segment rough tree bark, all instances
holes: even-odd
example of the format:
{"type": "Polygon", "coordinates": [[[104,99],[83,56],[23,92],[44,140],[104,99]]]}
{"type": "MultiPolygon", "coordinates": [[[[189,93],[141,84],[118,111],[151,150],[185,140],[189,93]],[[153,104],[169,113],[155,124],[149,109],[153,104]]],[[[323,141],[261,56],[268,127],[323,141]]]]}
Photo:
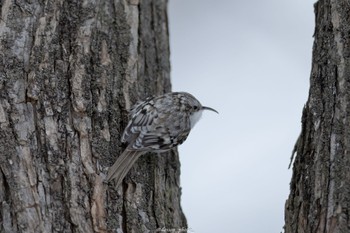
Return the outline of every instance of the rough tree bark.
{"type": "Polygon", "coordinates": [[[350,2],[346,0],[320,0],[315,5],[316,22],[309,96],[303,111],[302,122],[302,131],[295,148],[296,156],[294,164],[290,195],[285,208],[285,233],[292,233],[341,233],[350,232],[350,2]]]}
{"type": "Polygon", "coordinates": [[[170,72],[167,15],[167,0],[109,0],[105,1],[85,0],[45,0],[2,0],[1,5],[0,32],[0,232],[153,232],[166,229],[186,229],[186,220],[180,207],[179,164],[177,150],[162,155],[146,155],[137,162],[120,188],[103,183],[108,168],[123,149],[120,141],[121,133],[127,122],[127,110],[137,100],[153,94],[159,94],[170,91],[170,72]]]}

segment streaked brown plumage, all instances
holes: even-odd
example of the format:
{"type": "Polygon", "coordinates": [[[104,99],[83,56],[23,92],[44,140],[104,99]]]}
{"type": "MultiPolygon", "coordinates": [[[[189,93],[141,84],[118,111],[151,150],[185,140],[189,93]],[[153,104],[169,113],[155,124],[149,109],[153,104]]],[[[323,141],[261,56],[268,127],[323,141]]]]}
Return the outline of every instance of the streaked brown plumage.
{"type": "Polygon", "coordinates": [[[211,108],[202,106],[198,100],[190,94],[185,92],[174,92],[155,97],[151,97],[142,102],[139,102],[133,106],[130,112],[130,119],[125,129],[121,141],[129,144],[124,152],[118,157],[116,161],[109,169],[107,177],[108,182],[116,178],[116,184],[118,187],[132,166],[141,155],[149,151],[156,152],[163,152],[171,149],[183,143],[189,135],[191,129],[199,119],[203,110],[217,111],[211,108]]]}

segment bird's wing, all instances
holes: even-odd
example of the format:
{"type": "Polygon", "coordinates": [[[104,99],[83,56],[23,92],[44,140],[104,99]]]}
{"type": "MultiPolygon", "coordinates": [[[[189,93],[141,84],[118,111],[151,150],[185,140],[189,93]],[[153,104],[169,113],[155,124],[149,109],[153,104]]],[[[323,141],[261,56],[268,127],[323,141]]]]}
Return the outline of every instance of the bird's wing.
{"type": "Polygon", "coordinates": [[[126,142],[130,144],[137,138],[140,133],[141,132],[149,130],[152,128],[153,122],[154,124],[153,120],[158,118],[158,113],[152,102],[146,101],[148,102],[143,102],[138,104],[131,109],[130,119],[127,126],[126,127],[122,136],[122,142],[126,142]]]}
{"type": "Polygon", "coordinates": [[[138,104],[134,107],[132,109],[131,119],[125,129],[121,140],[128,143],[130,149],[139,150],[168,150],[182,143],[188,136],[191,128],[189,115],[188,115],[179,109],[174,108],[172,96],[167,99],[160,99],[154,98],[138,104]]]}
{"type": "Polygon", "coordinates": [[[171,149],[176,146],[181,144],[185,141],[188,136],[190,132],[190,128],[187,130],[182,131],[176,134],[176,135],[171,133],[173,132],[167,127],[163,127],[156,131],[146,132],[141,132],[139,136],[136,140],[133,146],[136,149],[141,149],[141,148],[149,150],[158,151],[165,151],[171,149]]]}
{"type": "Polygon", "coordinates": [[[140,149],[162,151],[168,150],[174,147],[183,143],[186,139],[189,134],[191,129],[189,117],[185,116],[185,118],[183,113],[177,112],[169,113],[159,112],[151,116],[152,120],[144,119],[143,122],[147,122],[149,124],[144,124],[141,126],[133,126],[134,130],[139,132],[138,136],[132,146],[135,149],[140,149]]]}

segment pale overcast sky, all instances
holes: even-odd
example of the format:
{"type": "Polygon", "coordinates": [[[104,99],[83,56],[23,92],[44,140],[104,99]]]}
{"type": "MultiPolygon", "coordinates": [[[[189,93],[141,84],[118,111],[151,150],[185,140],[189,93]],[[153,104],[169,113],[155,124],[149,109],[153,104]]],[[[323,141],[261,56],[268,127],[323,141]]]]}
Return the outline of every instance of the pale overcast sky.
{"type": "Polygon", "coordinates": [[[203,233],[219,232],[224,233],[281,233],[284,222],[284,205],[289,193],[289,184],[292,171],[287,169],[292,149],[300,131],[302,109],[307,99],[310,73],[314,25],[313,0],[169,0],[169,12],[173,91],[187,91],[195,95],[203,104],[217,109],[220,113],[205,112],[186,142],[180,147],[182,198],[182,206],[188,221],[190,232],[203,233]]]}

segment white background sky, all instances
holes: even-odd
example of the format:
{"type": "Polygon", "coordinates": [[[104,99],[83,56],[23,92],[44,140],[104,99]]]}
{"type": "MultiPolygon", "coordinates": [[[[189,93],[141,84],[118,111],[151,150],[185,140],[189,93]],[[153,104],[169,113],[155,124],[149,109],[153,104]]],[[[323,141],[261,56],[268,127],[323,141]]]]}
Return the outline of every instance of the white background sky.
{"type": "Polygon", "coordinates": [[[280,233],[284,224],[284,205],[289,193],[289,184],[292,171],[287,169],[292,149],[300,131],[302,109],[307,99],[310,73],[314,25],[313,0],[169,0],[169,11],[173,91],[187,91],[193,94],[205,105],[217,109],[220,113],[205,112],[185,143],[180,147],[182,196],[182,206],[192,232],[201,233],[280,233]]]}

